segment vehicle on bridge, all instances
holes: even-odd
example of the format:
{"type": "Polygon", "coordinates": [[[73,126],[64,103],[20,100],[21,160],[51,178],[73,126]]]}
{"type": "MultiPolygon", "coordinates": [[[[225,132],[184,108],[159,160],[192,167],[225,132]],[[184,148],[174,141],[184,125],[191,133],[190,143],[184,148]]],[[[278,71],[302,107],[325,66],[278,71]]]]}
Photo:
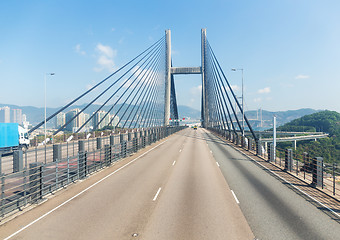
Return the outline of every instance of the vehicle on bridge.
{"type": "Polygon", "coordinates": [[[11,153],[15,150],[20,150],[24,148],[28,149],[30,142],[30,141],[28,137],[28,131],[17,123],[0,123],[0,154],[7,154],[11,153]]]}

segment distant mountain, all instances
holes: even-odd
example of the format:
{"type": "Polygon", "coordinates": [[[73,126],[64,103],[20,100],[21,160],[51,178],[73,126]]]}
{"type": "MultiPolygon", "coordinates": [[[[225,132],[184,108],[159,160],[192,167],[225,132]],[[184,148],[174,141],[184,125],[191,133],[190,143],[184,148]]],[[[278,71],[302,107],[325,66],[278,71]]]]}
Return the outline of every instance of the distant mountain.
{"type": "MultiPolygon", "coordinates": [[[[245,114],[253,127],[257,130],[262,129],[267,129],[272,127],[273,118],[274,114],[277,118],[277,125],[279,126],[305,115],[306,115],[321,111],[320,110],[308,109],[300,109],[298,110],[294,110],[273,112],[262,110],[262,125],[261,122],[261,115],[259,111],[246,111],[245,114]]],[[[8,106],[12,109],[18,108],[21,109],[23,114],[26,114],[28,121],[33,125],[40,123],[44,118],[44,108],[39,108],[31,106],[21,106],[6,104],[0,104],[0,107],[8,106]]],[[[201,119],[201,113],[199,110],[183,105],[179,105],[178,108],[179,118],[190,118],[196,120],[201,119]]],[[[127,105],[118,105],[114,108],[114,112],[118,111],[121,106],[121,109],[117,116],[121,117],[127,108],[127,105]]],[[[96,111],[100,106],[100,105],[93,104],[87,108],[84,112],[90,114],[96,111]]],[[[75,108],[83,109],[87,104],[83,104],[81,105],[75,105],[62,111],[65,112],[75,108]]],[[[47,108],[47,117],[51,115],[61,108],[47,108]]],[[[101,110],[108,111],[111,106],[106,106],[101,110]]],[[[48,123],[48,127],[52,127],[54,123],[53,121],[50,123],[48,123]]],[[[162,112],[162,109],[158,110],[162,112]]]]}
{"type": "MultiPolygon", "coordinates": [[[[7,106],[13,109],[22,109],[22,113],[27,115],[27,119],[33,126],[39,123],[44,120],[44,113],[45,109],[31,106],[22,106],[6,104],[1,104],[0,102],[0,107],[7,106]]],[[[178,106],[179,117],[195,119],[200,119],[200,111],[194,109],[187,106],[178,106]]],[[[114,113],[119,111],[118,116],[121,118],[123,114],[127,109],[127,104],[123,105],[119,103],[114,109],[114,113]]],[[[92,104],[83,112],[91,114],[97,110],[101,106],[96,104],[92,104]]],[[[58,108],[46,108],[47,118],[53,114],[58,111],[62,107],[58,108]]],[[[80,105],[75,105],[71,107],[62,111],[65,112],[77,108],[81,109],[85,108],[88,104],[84,104],[80,105]]],[[[112,105],[110,106],[105,106],[101,109],[108,112],[112,105]]],[[[53,121],[47,123],[47,127],[54,127],[54,121],[53,121]]],[[[127,117],[130,111],[128,110],[123,119],[127,117]]],[[[131,110],[133,106],[129,108],[131,110]]],[[[161,111],[163,110],[158,110],[161,111]]]]}
{"type": "Polygon", "coordinates": [[[280,111],[274,112],[263,110],[262,111],[262,125],[261,122],[261,111],[259,110],[246,111],[245,114],[253,127],[257,130],[264,129],[272,128],[273,126],[273,117],[276,116],[277,126],[280,126],[295,119],[299,118],[306,115],[312,114],[318,112],[322,111],[320,110],[316,110],[308,108],[296,110],[280,111]]]}
{"type": "MultiPolygon", "coordinates": [[[[321,111],[313,114],[307,115],[289,122],[278,128],[278,130],[287,131],[311,131],[309,132],[322,131],[328,133],[330,137],[324,138],[317,141],[312,140],[308,141],[301,141],[297,143],[297,152],[300,156],[304,152],[308,152],[311,157],[323,157],[325,161],[331,163],[334,161],[340,163],[340,113],[333,111],[325,111],[321,111]]],[[[291,143],[279,143],[277,147],[282,149],[291,147],[291,143]]]]}
{"type": "Polygon", "coordinates": [[[178,113],[180,118],[189,118],[197,120],[201,119],[201,111],[197,110],[187,106],[181,105],[179,105],[178,108],[178,113]]]}
{"type": "Polygon", "coordinates": [[[325,111],[321,111],[313,114],[307,115],[289,122],[278,128],[278,130],[287,131],[308,131],[312,132],[319,131],[325,132],[330,134],[330,136],[336,136],[340,137],[340,114],[334,111],[330,111],[326,110],[325,111]]]}

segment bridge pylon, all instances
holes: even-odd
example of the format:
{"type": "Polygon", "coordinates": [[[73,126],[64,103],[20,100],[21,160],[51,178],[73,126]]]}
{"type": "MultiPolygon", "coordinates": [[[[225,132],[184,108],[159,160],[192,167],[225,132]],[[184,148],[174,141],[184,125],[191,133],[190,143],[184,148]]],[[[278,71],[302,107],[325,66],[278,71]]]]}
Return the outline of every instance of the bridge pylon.
{"type": "Polygon", "coordinates": [[[197,67],[172,67],[171,60],[171,30],[165,30],[166,40],[166,51],[165,58],[166,56],[165,77],[165,95],[164,118],[164,126],[168,126],[170,121],[170,105],[171,99],[170,101],[172,91],[171,86],[171,80],[173,75],[186,74],[201,74],[202,78],[202,101],[201,122],[203,127],[207,127],[208,117],[209,117],[207,108],[206,87],[205,61],[206,55],[206,29],[201,29],[201,66],[197,67]]]}

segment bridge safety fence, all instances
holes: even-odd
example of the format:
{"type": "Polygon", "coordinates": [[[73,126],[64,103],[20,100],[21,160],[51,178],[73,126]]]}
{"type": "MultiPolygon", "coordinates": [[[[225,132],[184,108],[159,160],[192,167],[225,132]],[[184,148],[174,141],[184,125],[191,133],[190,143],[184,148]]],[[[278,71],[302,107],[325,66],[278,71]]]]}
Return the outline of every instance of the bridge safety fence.
{"type": "Polygon", "coordinates": [[[330,195],[334,196],[339,198],[340,194],[340,167],[334,160],[332,163],[324,162],[323,157],[316,156],[312,156],[307,152],[300,153],[292,149],[280,149],[276,148],[276,154],[275,159],[273,155],[273,150],[269,149],[273,146],[269,146],[267,152],[267,160],[275,163],[285,170],[304,180],[312,186],[319,188],[330,195]]]}
{"type": "MultiPolygon", "coordinates": [[[[130,156],[149,145],[185,128],[184,126],[178,126],[174,127],[158,127],[133,131],[126,133],[96,138],[96,139],[79,140],[69,144],[68,143],[56,144],[49,148],[44,149],[39,151],[35,150],[31,152],[29,151],[14,154],[12,159],[17,158],[11,165],[13,169],[9,172],[1,172],[0,179],[0,188],[1,192],[0,201],[0,219],[18,210],[20,210],[29,204],[37,203],[43,199],[43,197],[80,179],[84,179],[90,174],[106,167],[110,166],[119,160],[130,156]]],[[[5,164],[0,155],[0,160],[1,166],[5,164]]]]}
{"type": "Polygon", "coordinates": [[[274,149],[272,144],[265,144],[260,141],[255,141],[254,139],[247,136],[243,137],[239,134],[212,128],[210,130],[239,147],[240,147],[254,154],[279,167],[284,171],[288,172],[309,184],[313,187],[317,188],[331,196],[335,197],[336,199],[340,199],[340,167],[335,161],[332,163],[326,163],[322,157],[316,156],[311,156],[309,153],[305,152],[301,154],[291,149],[278,149],[277,147],[274,156],[274,149]]]}

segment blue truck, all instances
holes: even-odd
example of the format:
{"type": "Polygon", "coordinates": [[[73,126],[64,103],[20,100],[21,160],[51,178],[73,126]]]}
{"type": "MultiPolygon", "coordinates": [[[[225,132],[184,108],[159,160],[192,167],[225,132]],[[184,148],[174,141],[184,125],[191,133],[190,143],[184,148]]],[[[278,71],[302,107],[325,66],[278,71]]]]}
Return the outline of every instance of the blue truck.
{"type": "Polygon", "coordinates": [[[19,149],[28,148],[30,142],[28,136],[28,131],[17,123],[0,123],[0,154],[7,154],[19,149]]]}

